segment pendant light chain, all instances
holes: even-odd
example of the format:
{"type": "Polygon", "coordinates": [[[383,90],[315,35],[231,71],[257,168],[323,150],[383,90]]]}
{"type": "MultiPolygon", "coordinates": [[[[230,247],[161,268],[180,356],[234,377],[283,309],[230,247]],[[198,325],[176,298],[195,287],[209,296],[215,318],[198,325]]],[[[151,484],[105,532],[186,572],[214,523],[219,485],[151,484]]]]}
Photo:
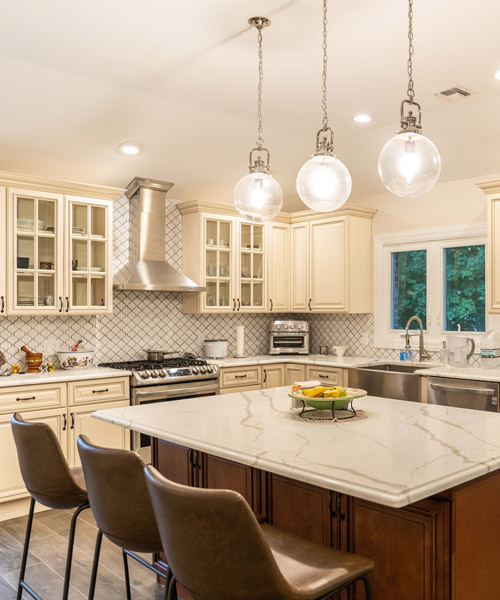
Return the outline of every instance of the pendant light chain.
{"type": "Polygon", "coordinates": [[[409,77],[407,94],[409,99],[410,103],[413,104],[415,95],[414,88],[413,73],[413,69],[412,60],[414,52],[413,39],[413,0],[409,0],[408,17],[409,22],[408,39],[409,45],[408,49],[409,57],[408,55],[407,69],[408,77],[409,77]]]}
{"type": "Polygon", "coordinates": [[[327,0],[323,0],[323,41],[322,45],[323,51],[323,62],[322,85],[322,99],[323,121],[323,128],[325,131],[328,127],[327,100],[327,68],[328,64],[327,43],[327,0]]]}
{"type": "Polygon", "coordinates": [[[258,131],[257,148],[261,149],[264,143],[263,136],[263,128],[262,105],[263,79],[263,48],[262,25],[258,29],[258,48],[259,46],[258,55],[259,59],[258,78],[258,105],[257,109],[258,127],[258,131]]]}

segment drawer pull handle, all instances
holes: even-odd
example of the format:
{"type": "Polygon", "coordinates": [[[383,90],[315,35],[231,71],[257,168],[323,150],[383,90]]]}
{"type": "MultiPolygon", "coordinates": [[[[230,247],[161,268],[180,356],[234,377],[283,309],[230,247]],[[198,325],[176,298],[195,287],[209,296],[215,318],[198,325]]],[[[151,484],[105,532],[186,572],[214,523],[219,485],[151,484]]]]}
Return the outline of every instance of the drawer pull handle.
{"type": "Polygon", "coordinates": [[[104,393],[109,391],[109,389],[108,388],[104,388],[106,389],[93,390],[92,393],[104,393]]]}
{"type": "Polygon", "coordinates": [[[63,300],[62,296],[59,296],[59,300],[60,304],[59,313],[62,313],[63,311],[63,300]]]}
{"type": "Polygon", "coordinates": [[[72,429],[73,430],[75,426],[75,415],[74,413],[70,413],[71,419],[71,424],[70,429],[72,429]]]}
{"type": "Polygon", "coordinates": [[[24,401],[35,400],[36,398],[36,396],[31,396],[33,397],[18,397],[17,396],[16,401],[24,401]]]}
{"type": "Polygon", "coordinates": [[[235,379],[237,379],[246,378],[247,376],[247,374],[243,374],[245,375],[235,375],[235,379]]]}
{"type": "Polygon", "coordinates": [[[265,383],[267,380],[267,369],[262,370],[264,371],[264,375],[263,382],[265,383]]]}
{"type": "Polygon", "coordinates": [[[329,375],[325,374],[327,375],[323,374],[318,374],[319,379],[320,378],[324,378],[328,379],[329,377],[329,375]]]}
{"type": "Polygon", "coordinates": [[[63,413],[63,417],[64,421],[62,430],[65,431],[66,431],[67,427],[67,420],[66,413],[63,413]]]}
{"type": "Polygon", "coordinates": [[[2,303],[0,312],[3,313],[4,313],[5,307],[5,297],[3,296],[1,296],[1,301],[2,303]]]}

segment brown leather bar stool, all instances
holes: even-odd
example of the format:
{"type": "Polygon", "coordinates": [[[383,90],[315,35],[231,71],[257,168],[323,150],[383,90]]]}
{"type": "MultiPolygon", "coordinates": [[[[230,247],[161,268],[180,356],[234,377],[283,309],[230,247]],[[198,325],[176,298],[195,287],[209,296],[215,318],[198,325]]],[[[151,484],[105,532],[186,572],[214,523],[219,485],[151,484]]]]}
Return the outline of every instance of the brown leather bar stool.
{"type": "Polygon", "coordinates": [[[81,469],[70,469],[54,432],[47,423],[25,422],[18,412],[11,417],[11,427],[17,450],[19,464],[24,482],[31,496],[30,508],[27,525],[16,600],[21,600],[23,589],[36,600],[40,600],[39,596],[24,580],[35,506],[36,501],[52,509],[76,509],[72,517],[69,538],[62,600],[68,599],[74,541],[77,518],[81,511],[89,507],[88,498],[84,485],[81,469]]]}
{"type": "Polygon", "coordinates": [[[372,598],[370,585],[366,575],[374,569],[374,562],[358,555],[333,550],[281,531],[269,525],[259,526],[255,516],[241,495],[231,490],[209,490],[179,485],[168,480],[152,467],[148,465],[145,469],[147,483],[166,555],[179,583],[197,600],[317,600],[329,598],[359,580],[363,580],[367,600],[372,598]]]}
{"type": "MultiPolygon", "coordinates": [[[[79,435],[77,442],[92,510],[99,529],[97,538],[88,600],[93,600],[95,591],[101,543],[103,534],[112,542],[122,549],[126,588],[127,600],[131,600],[130,582],[127,557],[131,557],[161,577],[165,577],[164,573],[134,553],[154,553],[163,551],[162,544],[149,494],[146,486],[144,474],[144,463],[138,454],[131,451],[98,447],[92,444],[86,436],[79,435]]],[[[165,597],[167,597],[169,585],[172,575],[170,568],[166,575],[165,597]]]]}

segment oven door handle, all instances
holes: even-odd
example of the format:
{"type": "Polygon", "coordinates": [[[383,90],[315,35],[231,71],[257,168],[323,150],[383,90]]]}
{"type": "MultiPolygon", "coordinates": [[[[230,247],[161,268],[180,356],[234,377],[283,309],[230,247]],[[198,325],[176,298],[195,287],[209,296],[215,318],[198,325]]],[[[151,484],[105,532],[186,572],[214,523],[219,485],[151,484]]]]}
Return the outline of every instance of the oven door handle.
{"type": "Polygon", "coordinates": [[[166,400],[174,398],[182,399],[191,396],[209,394],[214,392],[219,393],[219,386],[218,382],[213,384],[200,386],[168,386],[167,390],[163,385],[162,389],[154,390],[141,390],[135,389],[133,394],[134,404],[138,404],[149,401],[165,399],[166,400]]]}

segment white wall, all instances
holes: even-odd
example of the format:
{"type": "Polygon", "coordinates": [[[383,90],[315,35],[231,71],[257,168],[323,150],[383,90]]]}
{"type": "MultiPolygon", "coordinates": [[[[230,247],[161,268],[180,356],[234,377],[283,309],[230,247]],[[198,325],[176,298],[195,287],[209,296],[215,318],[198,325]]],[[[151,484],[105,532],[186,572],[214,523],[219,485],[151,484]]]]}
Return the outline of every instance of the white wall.
{"type": "Polygon", "coordinates": [[[487,216],[486,210],[487,204],[487,196],[476,186],[476,182],[500,179],[500,172],[489,176],[439,183],[429,192],[421,197],[406,199],[397,197],[390,193],[385,193],[357,198],[352,202],[377,209],[373,224],[374,235],[402,232],[423,229],[474,224],[485,224],[487,216]]]}

